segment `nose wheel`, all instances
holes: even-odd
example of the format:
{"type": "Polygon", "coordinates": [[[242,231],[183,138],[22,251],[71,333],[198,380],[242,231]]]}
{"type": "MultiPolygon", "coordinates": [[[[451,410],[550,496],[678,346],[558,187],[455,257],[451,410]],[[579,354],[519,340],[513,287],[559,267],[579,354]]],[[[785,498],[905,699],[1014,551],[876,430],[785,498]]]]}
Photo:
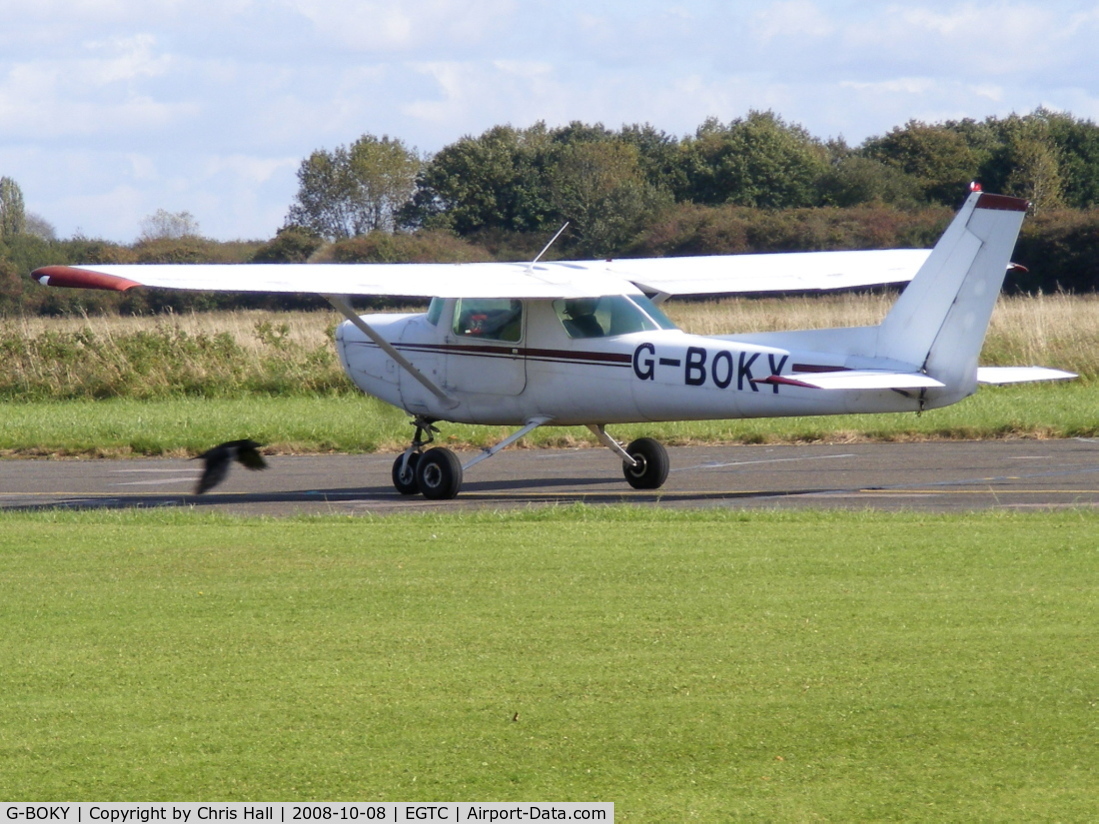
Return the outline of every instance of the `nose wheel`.
{"type": "Polygon", "coordinates": [[[433,442],[434,436],[438,431],[429,420],[417,417],[413,422],[416,432],[411,445],[394,460],[391,475],[393,486],[402,495],[409,496],[422,493],[425,498],[438,500],[454,498],[458,494],[462,480],[462,466],[457,456],[449,449],[437,447],[425,451],[424,447],[433,442]]]}
{"type": "Polygon", "coordinates": [[[462,478],[462,465],[455,453],[448,449],[440,447],[429,450],[422,455],[416,467],[415,477],[418,488],[425,498],[436,500],[446,500],[456,497],[461,486],[462,478]]]}

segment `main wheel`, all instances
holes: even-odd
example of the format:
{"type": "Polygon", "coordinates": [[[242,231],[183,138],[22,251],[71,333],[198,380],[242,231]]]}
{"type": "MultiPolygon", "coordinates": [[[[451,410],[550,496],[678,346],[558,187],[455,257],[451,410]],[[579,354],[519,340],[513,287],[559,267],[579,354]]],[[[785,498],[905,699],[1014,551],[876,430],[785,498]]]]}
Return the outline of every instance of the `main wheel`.
{"type": "Polygon", "coordinates": [[[412,495],[420,492],[416,478],[416,468],[422,453],[412,452],[408,457],[407,465],[404,461],[404,454],[399,455],[393,464],[392,473],[392,481],[395,488],[401,495],[412,495]]]}
{"type": "Polygon", "coordinates": [[[652,438],[640,438],[629,444],[625,451],[637,462],[634,467],[624,463],[623,468],[625,479],[634,489],[656,489],[662,486],[666,480],[669,470],[669,459],[666,451],[662,444],[652,438]]]}
{"type": "Polygon", "coordinates": [[[419,490],[426,498],[438,500],[454,498],[458,493],[462,480],[462,468],[458,457],[448,449],[440,447],[429,450],[421,455],[416,467],[416,479],[419,490]]]}

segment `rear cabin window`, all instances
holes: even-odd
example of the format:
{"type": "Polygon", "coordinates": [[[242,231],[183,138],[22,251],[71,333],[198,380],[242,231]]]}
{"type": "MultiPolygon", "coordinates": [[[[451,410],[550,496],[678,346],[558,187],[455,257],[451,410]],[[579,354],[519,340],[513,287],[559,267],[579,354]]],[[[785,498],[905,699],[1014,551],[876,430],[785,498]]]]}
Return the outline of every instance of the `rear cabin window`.
{"type": "Polygon", "coordinates": [[[661,329],[674,329],[678,328],[645,296],[628,296],[620,295],[595,298],[563,299],[554,301],[553,305],[556,313],[569,337],[574,339],[604,337],[661,329]]]}
{"type": "Polygon", "coordinates": [[[483,340],[495,340],[509,342],[518,342],[521,337],[522,315],[522,302],[515,299],[459,299],[455,307],[453,331],[457,336],[483,340]]]}

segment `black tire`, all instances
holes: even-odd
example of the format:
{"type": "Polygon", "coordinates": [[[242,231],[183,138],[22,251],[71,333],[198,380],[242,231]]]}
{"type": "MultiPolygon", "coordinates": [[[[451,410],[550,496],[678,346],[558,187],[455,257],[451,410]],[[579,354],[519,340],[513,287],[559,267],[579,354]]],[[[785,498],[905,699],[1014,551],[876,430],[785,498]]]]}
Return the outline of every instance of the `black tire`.
{"type": "Polygon", "coordinates": [[[408,461],[402,474],[401,470],[404,459],[404,454],[398,455],[393,465],[392,472],[392,481],[395,488],[401,495],[414,495],[420,491],[417,481],[416,469],[421,456],[420,452],[413,452],[408,457],[408,461]]]}
{"type": "Polygon", "coordinates": [[[458,494],[462,480],[462,468],[458,457],[448,449],[440,447],[429,450],[421,455],[416,468],[416,479],[419,490],[426,498],[436,500],[452,499],[458,494]]]}
{"type": "Polygon", "coordinates": [[[666,480],[669,472],[670,462],[666,451],[662,444],[652,438],[641,438],[634,441],[626,448],[626,452],[639,463],[634,467],[623,463],[623,470],[626,481],[635,489],[656,489],[662,486],[666,480]]]}

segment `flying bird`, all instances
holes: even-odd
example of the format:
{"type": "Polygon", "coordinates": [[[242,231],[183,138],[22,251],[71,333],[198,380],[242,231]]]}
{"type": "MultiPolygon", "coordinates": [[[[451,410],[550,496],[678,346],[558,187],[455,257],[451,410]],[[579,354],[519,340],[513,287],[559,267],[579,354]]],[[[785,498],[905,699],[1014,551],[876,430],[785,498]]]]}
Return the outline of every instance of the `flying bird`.
{"type": "Polygon", "coordinates": [[[242,439],[223,443],[196,457],[205,461],[204,470],[194,494],[202,494],[214,488],[226,478],[231,463],[235,460],[250,470],[261,470],[266,468],[267,464],[257,449],[263,445],[249,439],[242,439]]]}

